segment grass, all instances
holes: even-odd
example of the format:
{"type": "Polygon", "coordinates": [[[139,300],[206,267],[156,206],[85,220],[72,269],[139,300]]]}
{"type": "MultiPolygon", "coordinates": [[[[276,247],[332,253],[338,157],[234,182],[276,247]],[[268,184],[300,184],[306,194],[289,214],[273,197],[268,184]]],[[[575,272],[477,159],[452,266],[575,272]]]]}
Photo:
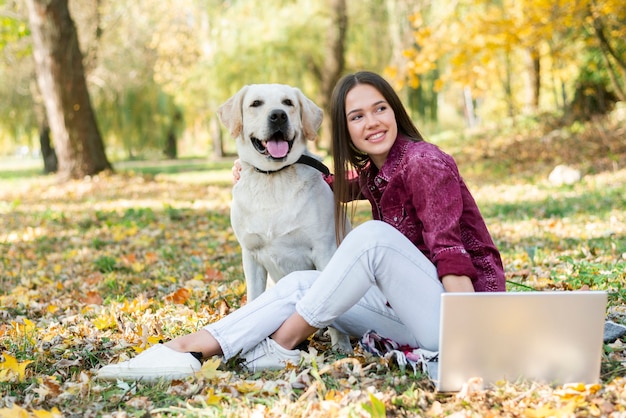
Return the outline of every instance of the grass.
{"type": "MultiPolygon", "coordinates": [[[[157,341],[188,333],[240,306],[245,293],[239,248],[229,223],[230,162],[209,163],[200,159],[165,163],[137,162],[117,164],[117,174],[60,184],[31,167],[0,170],[0,416],[251,416],[460,416],[618,416],[626,409],[625,352],[621,341],[604,346],[601,384],[566,388],[523,382],[503,384],[493,390],[451,395],[437,393],[425,377],[359,351],[349,358],[330,352],[325,338],[312,340],[309,358],[299,367],[282,371],[251,374],[238,370],[236,364],[205,367],[200,376],[177,382],[155,384],[93,381],[92,375],[100,365],[132,356],[157,341]]],[[[522,170],[502,175],[502,169],[516,166],[500,157],[497,174],[487,171],[488,161],[473,165],[477,157],[455,150],[455,156],[504,257],[510,291],[594,289],[609,291],[608,319],[626,323],[626,169],[591,171],[574,186],[554,186],[545,180],[544,167],[525,162],[522,170]]],[[[357,210],[357,223],[368,218],[366,205],[357,210]]]]}

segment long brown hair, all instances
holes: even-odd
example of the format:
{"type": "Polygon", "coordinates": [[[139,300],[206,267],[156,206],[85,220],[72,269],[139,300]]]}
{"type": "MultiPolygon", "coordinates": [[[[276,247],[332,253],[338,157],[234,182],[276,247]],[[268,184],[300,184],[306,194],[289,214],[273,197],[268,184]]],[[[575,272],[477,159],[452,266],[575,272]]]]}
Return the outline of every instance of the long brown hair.
{"type": "Polygon", "coordinates": [[[390,84],[381,76],[375,73],[367,71],[361,71],[346,75],[340,79],[333,90],[331,102],[331,125],[334,167],[334,176],[333,187],[335,203],[335,229],[338,243],[345,236],[346,228],[347,202],[356,197],[351,195],[347,175],[352,170],[356,170],[358,174],[367,167],[370,162],[370,158],[367,154],[360,151],[354,146],[349,134],[345,109],[346,97],[349,91],[357,85],[362,84],[370,85],[377,89],[389,104],[394,113],[398,129],[397,133],[415,141],[423,141],[422,136],[408,114],[399,97],[390,84]]]}

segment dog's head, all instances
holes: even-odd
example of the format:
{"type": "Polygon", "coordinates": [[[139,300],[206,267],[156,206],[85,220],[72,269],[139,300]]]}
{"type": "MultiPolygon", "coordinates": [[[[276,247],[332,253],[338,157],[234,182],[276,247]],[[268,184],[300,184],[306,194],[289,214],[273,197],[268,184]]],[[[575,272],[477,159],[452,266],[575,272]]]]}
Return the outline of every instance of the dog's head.
{"type": "Polygon", "coordinates": [[[306,149],[306,140],[315,140],[323,115],[322,110],[297,88],[279,84],[257,84],[245,86],[237,93],[218,108],[218,117],[236,140],[239,158],[261,170],[276,170],[296,162],[306,149]]]}

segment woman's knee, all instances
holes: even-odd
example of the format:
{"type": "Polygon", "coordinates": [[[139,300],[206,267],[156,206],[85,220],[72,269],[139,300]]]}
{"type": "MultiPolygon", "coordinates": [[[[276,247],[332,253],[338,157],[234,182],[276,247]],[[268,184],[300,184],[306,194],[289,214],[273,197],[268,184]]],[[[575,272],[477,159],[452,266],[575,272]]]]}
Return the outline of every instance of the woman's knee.
{"type": "Polygon", "coordinates": [[[390,239],[394,239],[393,236],[401,233],[392,226],[382,221],[376,220],[371,220],[363,223],[356,227],[347,235],[346,240],[349,240],[354,243],[358,243],[372,245],[374,246],[383,241],[390,239]]]}
{"type": "Polygon", "coordinates": [[[311,270],[304,271],[295,271],[285,276],[274,285],[275,291],[279,293],[288,295],[303,292],[307,290],[319,275],[321,271],[311,270]]]}

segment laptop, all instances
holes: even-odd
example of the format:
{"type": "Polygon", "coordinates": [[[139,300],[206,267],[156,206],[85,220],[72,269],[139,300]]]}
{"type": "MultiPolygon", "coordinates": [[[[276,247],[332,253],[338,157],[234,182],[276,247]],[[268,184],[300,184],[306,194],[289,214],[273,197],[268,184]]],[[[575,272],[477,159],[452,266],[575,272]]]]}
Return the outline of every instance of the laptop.
{"type": "Polygon", "coordinates": [[[595,383],[599,382],[607,293],[600,291],[537,291],[525,292],[445,293],[441,296],[441,320],[438,361],[428,363],[429,374],[440,392],[457,392],[471,379],[481,388],[486,388],[500,381],[518,382],[528,380],[551,384],[580,383],[595,383]]]}

